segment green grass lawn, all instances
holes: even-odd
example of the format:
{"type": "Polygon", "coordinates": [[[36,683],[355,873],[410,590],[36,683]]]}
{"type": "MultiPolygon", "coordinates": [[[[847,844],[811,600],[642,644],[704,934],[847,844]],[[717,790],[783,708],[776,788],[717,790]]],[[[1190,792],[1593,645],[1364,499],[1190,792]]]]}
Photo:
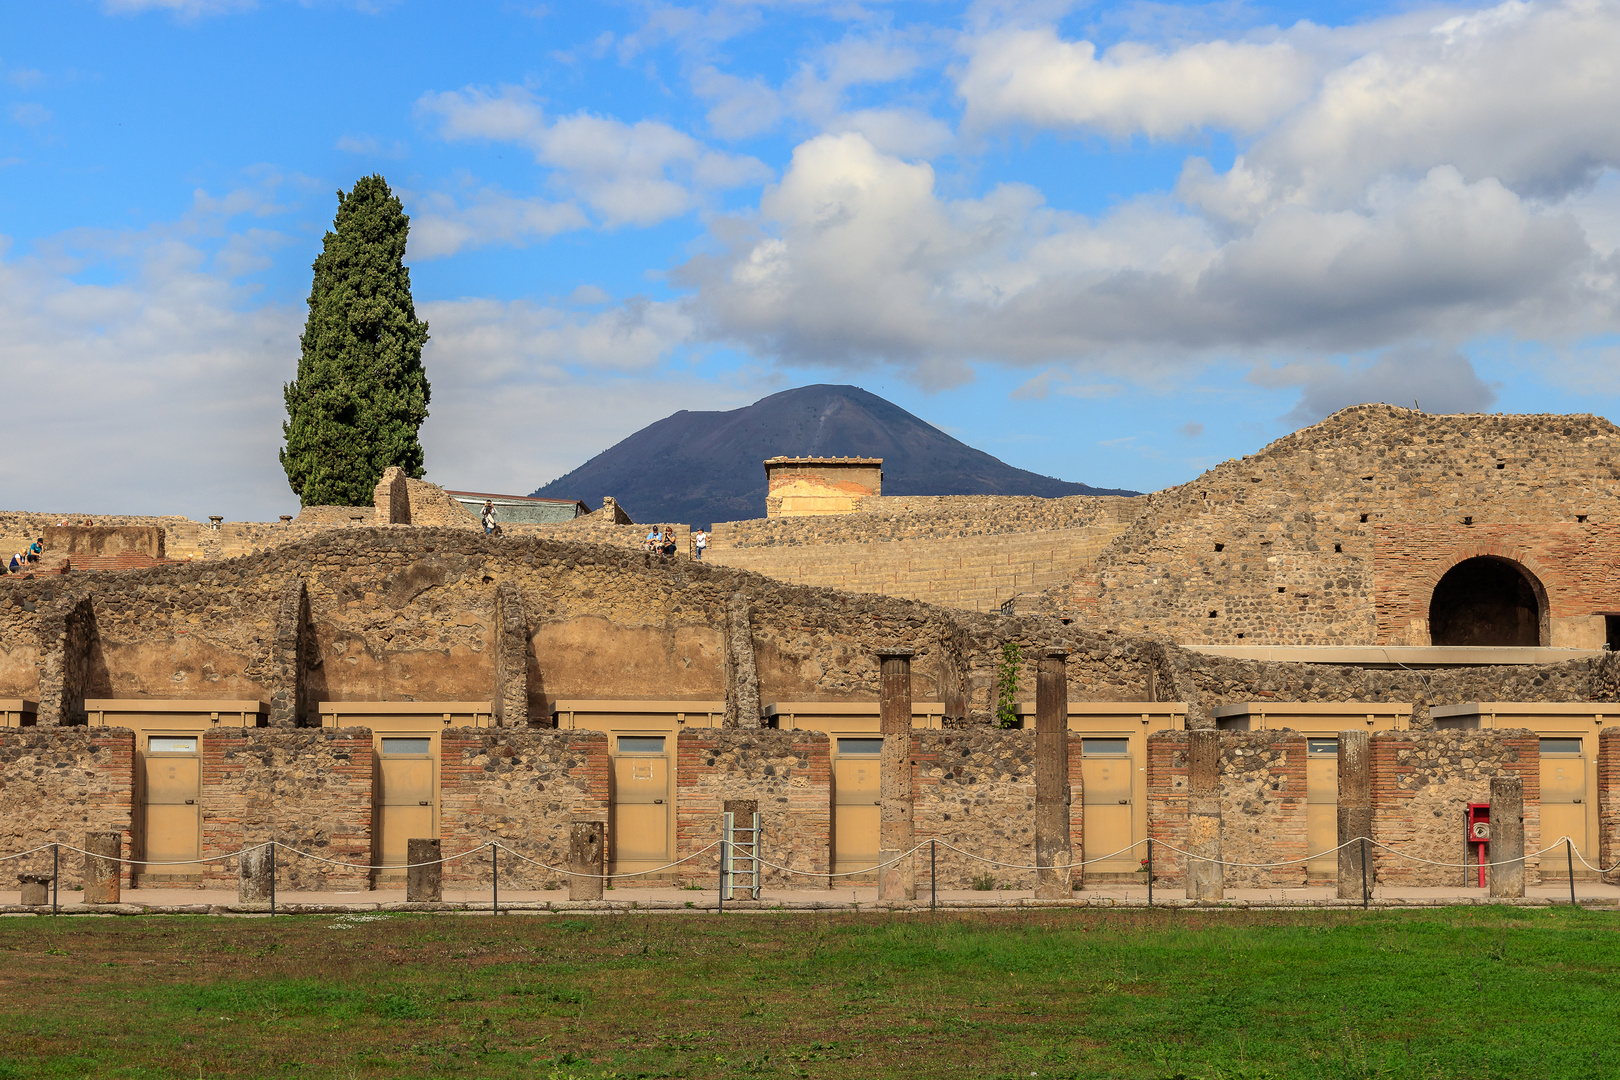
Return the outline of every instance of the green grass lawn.
{"type": "Polygon", "coordinates": [[[1620,1065],[1620,914],[1561,909],[1462,908],[1405,912],[1216,913],[1043,911],[932,915],[754,913],[596,917],[419,915],[232,918],[0,919],[0,1077],[541,1077],[775,1077],[1468,1078],[1618,1078],[1620,1065]]]}

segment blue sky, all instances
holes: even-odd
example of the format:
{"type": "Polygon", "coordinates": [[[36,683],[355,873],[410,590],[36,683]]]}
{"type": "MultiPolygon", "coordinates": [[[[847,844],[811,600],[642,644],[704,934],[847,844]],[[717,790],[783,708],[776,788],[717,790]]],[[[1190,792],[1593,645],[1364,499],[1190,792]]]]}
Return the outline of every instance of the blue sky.
{"type": "Polygon", "coordinates": [[[1161,489],[1354,402],[1380,399],[1437,411],[1616,412],[1620,270],[1620,0],[1467,7],[1320,4],[820,3],[442,3],[249,0],[63,0],[7,3],[0,45],[0,321],[8,454],[0,506],[61,512],[173,512],[266,520],[297,506],[277,463],[282,384],[294,375],[311,267],[341,189],[374,170],[386,176],[411,213],[414,299],[430,326],[431,416],[423,430],[429,478],[451,487],[528,492],[674,409],[730,409],[796,384],[854,382],[1021,468],[1101,485],[1161,489]]]}

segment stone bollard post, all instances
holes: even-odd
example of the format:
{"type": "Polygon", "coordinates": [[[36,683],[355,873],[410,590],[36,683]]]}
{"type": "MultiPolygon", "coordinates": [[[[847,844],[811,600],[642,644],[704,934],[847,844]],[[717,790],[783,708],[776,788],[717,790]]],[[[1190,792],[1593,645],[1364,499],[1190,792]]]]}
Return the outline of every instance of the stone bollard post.
{"type": "Polygon", "coordinates": [[[1491,836],[1487,849],[1490,866],[1488,872],[1489,895],[1493,898],[1523,898],[1525,892],[1523,778],[1517,775],[1497,775],[1490,780],[1490,822],[1491,836]]]}
{"type": "Polygon", "coordinates": [[[86,834],[84,844],[86,853],[84,864],[83,899],[88,904],[119,903],[121,898],[121,834],[117,832],[94,832],[86,834]]]}
{"type": "Polygon", "coordinates": [[[20,890],[20,905],[25,906],[42,906],[49,903],[49,885],[52,879],[50,875],[36,874],[23,874],[19,876],[20,890]]]}
{"type": "Polygon", "coordinates": [[[440,839],[410,838],[407,843],[406,900],[410,902],[436,903],[442,901],[443,864],[438,861],[441,857],[441,843],[440,839]]]}
{"type": "MultiPolygon", "coordinates": [[[[1337,854],[1337,874],[1336,897],[1342,900],[1363,900],[1363,871],[1369,888],[1373,882],[1373,865],[1362,865],[1364,845],[1358,841],[1372,836],[1371,761],[1369,732],[1362,730],[1347,730],[1339,733],[1337,745],[1337,774],[1338,790],[1336,839],[1341,846],[1337,854]]],[[[1370,863],[1373,854],[1369,848],[1367,856],[1370,863]]]]}
{"type": "Polygon", "coordinates": [[[1186,885],[1188,899],[1197,900],[1223,899],[1224,895],[1224,870],[1218,861],[1221,857],[1221,811],[1219,793],[1220,747],[1218,730],[1209,729],[1188,731],[1189,779],[1187,849],[1193,857],[1188,859],[1186,885]]]}
{"type": "Polygon", "coordinates": [[[1035,751],[1035,863],[1044,869],[1037,870],[1036,897],[1040,899],[1070,899],[1073,894],[1069,770],[1067,650],[1048,650],[1039,660],[1037,672],[1037,705],[1035,751]]]}
{"type": "MultiPolygon", "coordinates": [[[[570,844],[570,869],[574,875],[602,875],[605,871],[605,823],[596,819],[575,818],[571,825],[570,844]]],[[[569,897],[570,901],[601,900],[603,896],[604,879],[599,876],[569,876],[569,897]]]]}
{"type": "Polygon", "coordinates": [[[883,737],[880,783],[880,862],[885,864],[879,875],[879,901],[911,901],[916,896],[914,856],[898,857],[913,846],[914,831],[911,756],[911,713],[912,709],[910,663],[913,652],[906,650],[879,651],[882,678],[881,729],[883,737]]]}
{"type": "Polygon", "coordinates": [[[273,880],[275,872],[275,849],[269,844],[244,851],[239,858],[239,875],[238,898],[241,904],[269,903],[273,894],[273,880]]]}

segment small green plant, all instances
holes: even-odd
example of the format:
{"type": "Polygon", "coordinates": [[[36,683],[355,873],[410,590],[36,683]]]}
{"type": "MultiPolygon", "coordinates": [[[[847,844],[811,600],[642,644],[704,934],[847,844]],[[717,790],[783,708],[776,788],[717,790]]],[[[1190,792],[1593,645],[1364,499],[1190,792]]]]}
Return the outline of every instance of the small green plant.
{"type": "Polygon", "coordinates": [[[996,677],[997,697],[996,715],[999,728],[1014,729],[1019,725],[1016,710],[1021,662],[1021,650],[1017,641],[1008,641],[1003,644],[996,677]]]}
{"type": "Polygon", "coordinates": [[[977,891],[995,891],[997,888],[997,881],[993,875],[988,873],[980,875],[974,877],[972,883],[973,889],[977,891]]]}

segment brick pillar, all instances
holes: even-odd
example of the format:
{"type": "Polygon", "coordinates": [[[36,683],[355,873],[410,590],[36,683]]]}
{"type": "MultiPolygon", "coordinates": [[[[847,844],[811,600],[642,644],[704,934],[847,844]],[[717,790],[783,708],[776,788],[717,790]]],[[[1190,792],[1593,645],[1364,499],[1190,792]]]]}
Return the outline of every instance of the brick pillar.
{"type": "Polygon", "coordinates": [[[1192,900],[1223,899],[1223,867],[1218,862],[1221,857],[1221,812],[1219,792],[1220,757],[1219,731],[1210,729],[1188,731],[1189,775],[1187,849],[1193,857],[1188,860],[1186,895],[1192,900]]]}
{"type": "Polygon", "coordinates": [[[519,727],[527,725],[529,700],[528,627],[525,608],[520,591],[514,583],[505,580],[496,585],[494,606],[495,660],[495,684],[493,698],[494,721],[496,726],[519,727]]]}
{"type": "Polygon", "coordinates": [[[599,819],[577,818],[571,823],[570,840],[570,868],[573,876],[569,876],[569,900],[574,901],[602,899],[604,880],[599,876],[605,872],[605,823],[599,819]]]}
{"type": "Polygon", "coordinates": [[[1041,869],[1037,871],[1036,896],[1041,899],[1068,899],[1074,889],[1070,829],[1069,741],[1067,726],[1068,687],[1066,666],[1068,650],[1050,650],[1038,660],[1035,771],[1036,794],[1035,811],[1035,862],[1041,869]]]}
{"type": "Polygon", "coordinates": [[[119,860],[122,853],[121,833],[110,832],[92,832],[85,834],[84,847],[87,853],[84,859],[84,902],[88,904],[119,903],[121,898],[120,873],[121,864],[119,860]]]}
{"type": "MultiPolygon", "coordinates": [[[[881,763],[880,863],[889,863],[912,846],[914,834],[914,814],[911,760],[911,651],[896,650],[879,652],[881,668],[881,728],[883,743],[881,763]]],[[[914,857],[907,857],[880,870],[880,901],[915,900],[915,876],[914,857]]]]}
{"type": "Polygon", "coordinates": [[[435,903],[442,901],[443,864],[438,861],[441,857],[441,839],[409,838],[407,844],[406,898],[408,902],[424,902],[435,903]]]}
{"type": "Polygon", "coordinates": [[[1524,782],[1520,776],[1501,774],[1490,779],[1490,819],[1491,837],[1487,848],[1490,865],[1488,872],[1489,895],[1494,898],[1521,898],[1525,895],[1526,873],[1523,859],[1525,848],[1524,782]]]}
{"type": "MultiPolygon", "coordinates": [[[[1338,798],[1337,807],[1337,843],[1344,846],[1338,851],[1336,896],[1340,899],[1362,899],[1364,869],[1368,886],[1372,884],[1373,866],[1363,867],[1363,848],[1358,839],[1372,837],[1372,780],[1370,736],[1366,730],[1347,730],[1339,733],[1337,752],[1338,798]]],[[[1374,853],[1368,844],[1367,859],[1371,861],[1374,853]]]]}
{"type": "Polygon", "coordinates": [[[245,851],[239,858],[238,875],[238,899],[241,904],[268,903],[273,893],[273,880],[275,872],[274,849],[268,845],[245,851]]]}
{"type": "MultiPolygon", "coordinates": [[[[1599,855],[1598,865],[1608,867],[1620,861],[1620,727],[1606,727],[1600,730],[1598,744],[1599,855]]],[[[1620,869],[1603,876],[1603,882],[1610,884],[1620,884],[1620,869]]]]}

